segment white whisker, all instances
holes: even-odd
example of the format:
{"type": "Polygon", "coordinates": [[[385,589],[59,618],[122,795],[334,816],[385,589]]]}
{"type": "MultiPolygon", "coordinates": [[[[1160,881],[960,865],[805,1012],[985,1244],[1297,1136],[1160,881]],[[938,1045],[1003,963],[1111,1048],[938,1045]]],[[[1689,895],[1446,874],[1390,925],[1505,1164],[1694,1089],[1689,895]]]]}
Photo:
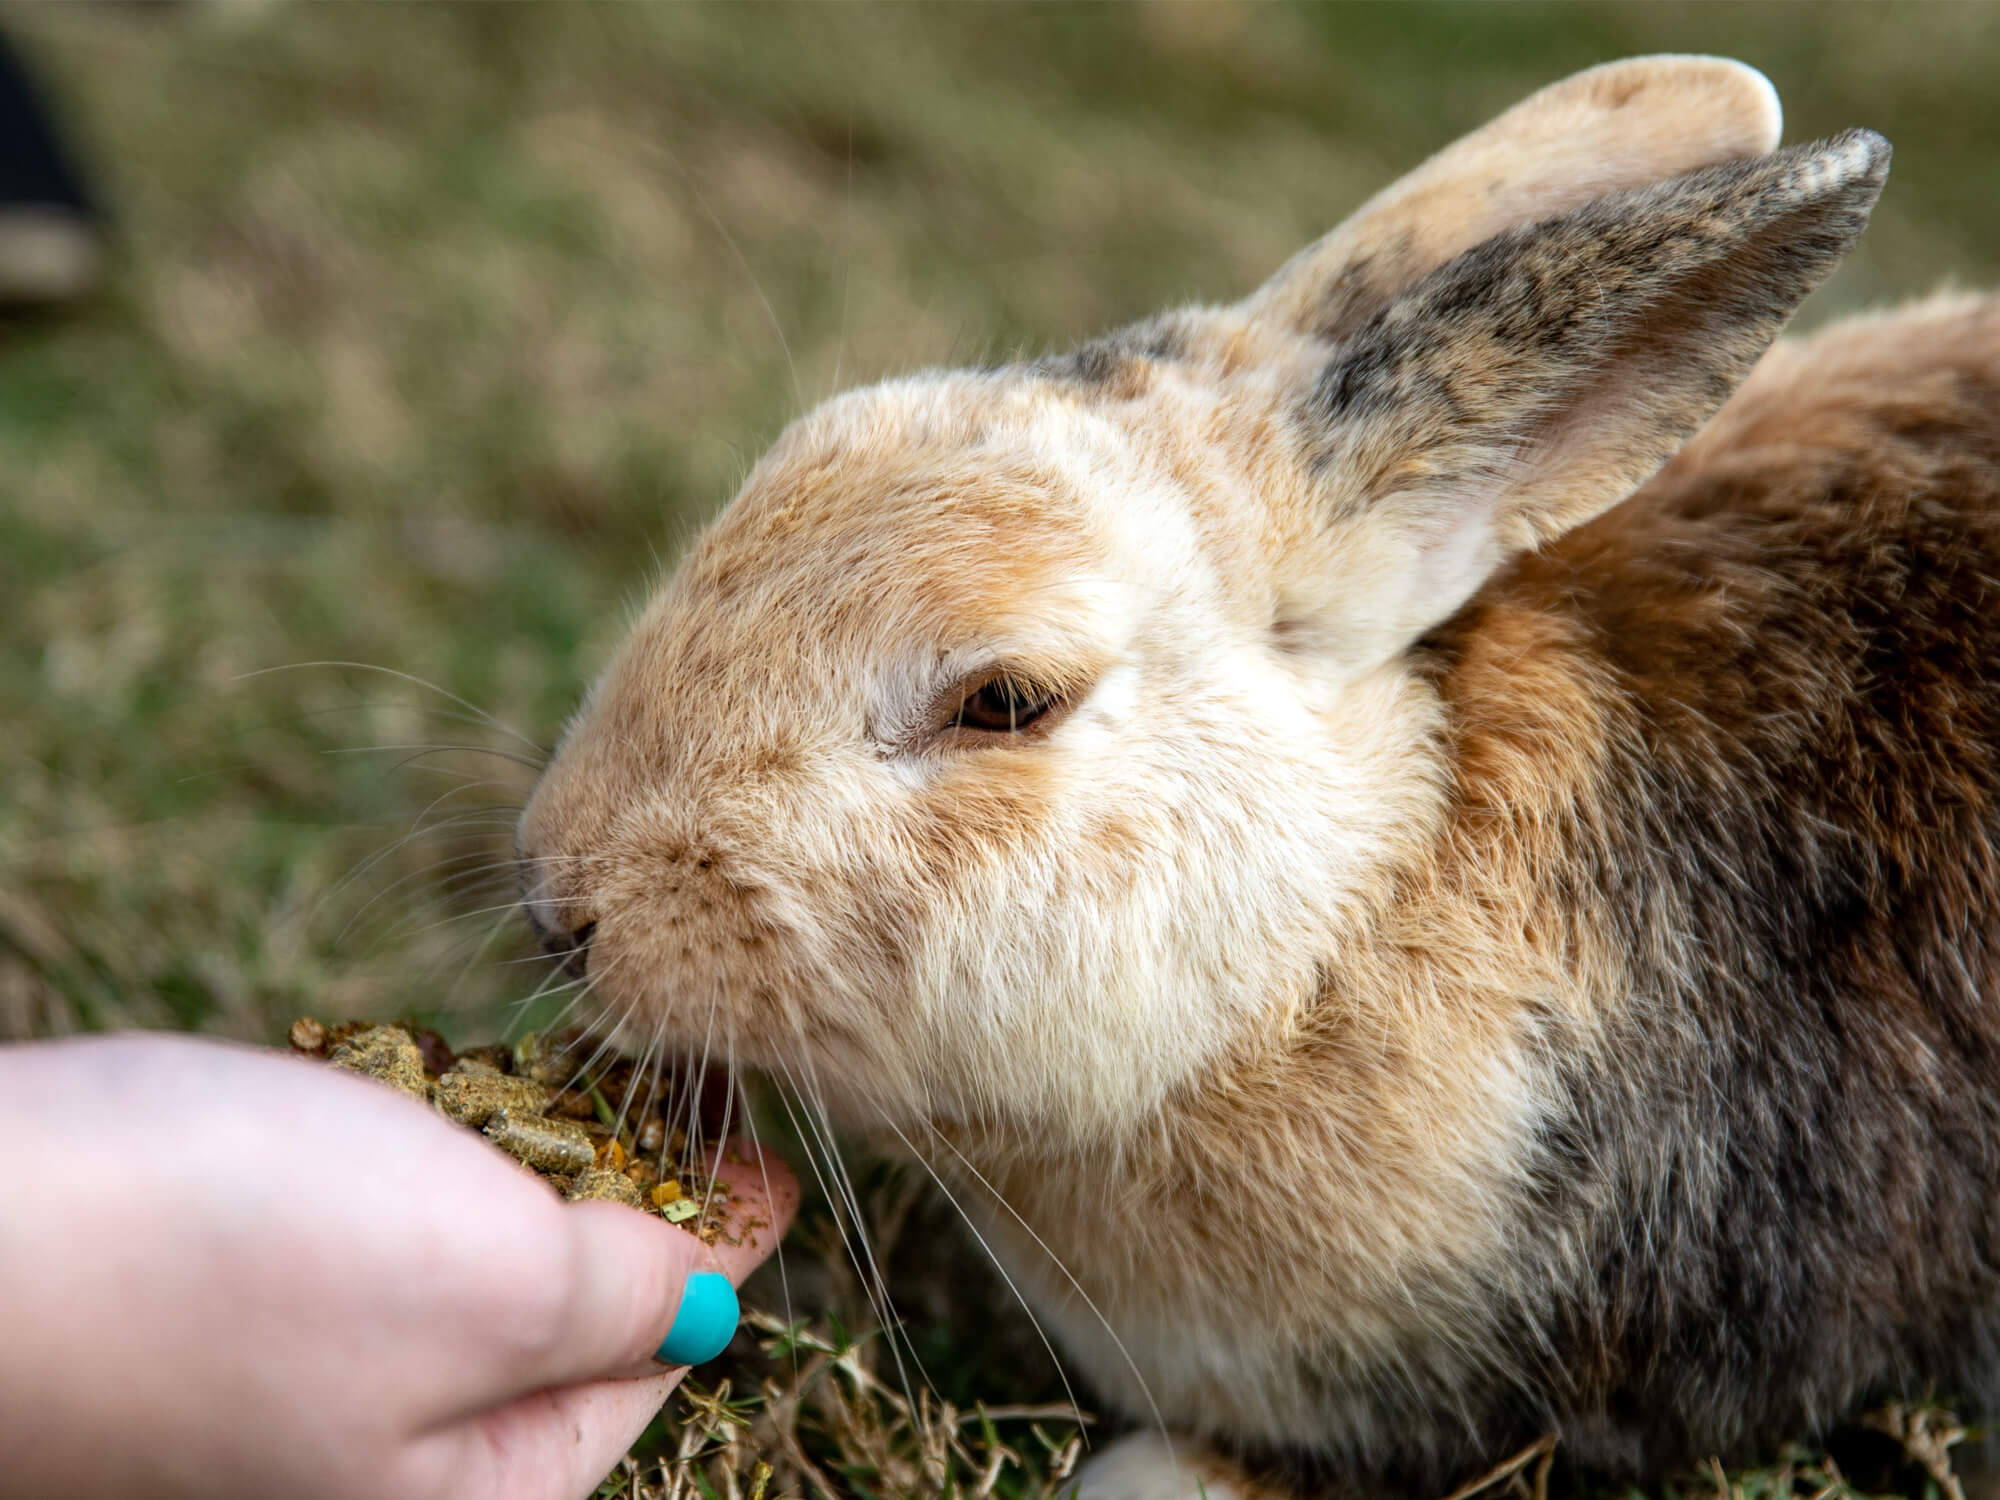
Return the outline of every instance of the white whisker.
{"type": "MultiPolygon", "coordinates": [[[[438,805],[465,788],[452,788],[432,801],[418,816],[418,822],[399,838],[360,861],[320,897],[309,914],[309,920],[338,894],[419,838],[458,827],[460,819],[488,816],[491,809],[470,809],[434,823],[421,821],[438,805]]],[[[344,936],[356,919],[389,893],[423,871],[401,877],[385,890],[376,892],[342,929],[340,936],[344,936]]]]}
{"type": "Polygon", "coordinates": [[[880,1291],[880,1301],[887,1315],[883,1320],[884,1331],[906,1397],[914,1404],[914,1397],[898,1344],[898,1334],[926,1387],[935,1387],[907,1335],[901,1332],[901,1318],[896,1315],[886,1279],[867,1232],[866,1221],[849,1173],[834,1144],[832,1128],[810,1052],[804,1049],[802,1035],[800,1060],[808,1086],[801,1101],[811,1106],[807,1118],[817,1115],[819,1136],[835,1177],[841,1185],[854,1220],[856,1237],[866,1261],[865,1269],[857,1264],[865,1279],[871,1275],[880,1291]]]}
{"type": "MultiPolygon", "coordinates": [[[[922,1154],[886,1113],[878,1109],[878,1116],[926,1171],[952,1206],[1028,1317],[1032,1327],[1054,1365],[1080,1431],[1083,1427],[1084,1416],[1058,1354],[1031,1306],[1010,1275],[999,1257],[979,1230],[930,1160],[922,1154]]],[[[1088,1448],[1089,1442],[1087,1434],[1083,1444],[1088,1448]]]]}
{"type": "MultiPolygon", "coordinates": [[[[626,1088],[615,1115],[614,1134],[622,1134],[642,1077],[663,1045],[658,1032],[649,1034],[639,1056],[634,1060],[626,1088]]],[[[633,1134],[636,1155],[637,1131],[635,1127],[633,1134]]]]}
{"type": "MultiPolygon", "coordinates": [[[[460,968],[458,974],[446,991],[440,1007],[449,1011],[468,977],[476,971],[495,942],[508,928],[512,906],[500,910],[471,954],[460,968]]],[[[441,959],[427,970],[424,977],[429,977],[442,969],[445,960],[441,959]]]]}
{"type": "Polygon", "coordinates": [[[711,993],[710,1005],[699,1058],[694,1071],[694,1080],[688,1104],[689,1122],[684,1153],[684,1164],[697,1168],[703,1159],[703,1138],[700,1106],[705,1087],[716,1016],[719,1008],[719,997],[711,993]]]}
{"type": "Polygon", "coordinates": [[[930,1135],[945,1145],[986,1192],[1013,1218],[1050,1260],[1103,1328],[1138,1385],[1146,1401],[1154,1423],[1164,1440],[1168,1431],[1155,1397],[1124,1342],[1108,1319],[1062,1260],[1039,1234],[944,1133],[930,1125],[930,1135]]]}
{"type": "MultiPolygon", "coordinates": [[[[912,1389],[896,1342],[900,1323],[867,1239],[858,1200],[846,1175],[839,1168],[839,1157],[824,1126],[824,1110],[815,1121],[811,1108],[806,1110],[807,1127],[802,1127],[786,1093],[779,1096],[821,1189],[833,1210],[835,1228],[850,1264],[854,1266],[863,1294],[889,1345],[906,1398],[912,1389]],[[864,1250],[858,1254],[847,1230],[850,1220],[864,1250]],[[828,1179],[828,1171],[838,1176],[840,1192],[828,1179]],[[827,1168],[823,1171],[819,1154],[826,1156],[827,1168]],[[812,1148],[816,1138],[821,1152],[812,1148]]],[[[802,1107],[811,1102],[782,1057],[778,1060],[792,1095],[797,1095],[802,1107]]]]}
{"type": "MultiPolygon", "coordinates": [[[[755,1109],[749,1107],[746,1099],[745,1124],[756,1158],[767,1206],[775,1202],[765,1156],[758,1133],[755,1109]]],[[[774,1248],[785,1312],[785,1321],[788,1332],[796,1326],[797,1321],[784,1253],[784,1236],[780,1235],[774,1248]]],[[[733,1026],[726,1026],[725,1038],[733,1086],[737,1064],[735,1052],[733,1026]]],[[[794,1381],[798,1380],[799,1362],[797,1342],[789,1339],[794,1381]]]]}
{"type": "Polygon", "coordinates": [[[324,749],[319,753],[331,756],[408,752],[409,758],[396,764],[398,769],[416,764],[430,756],[451,753],[465,753],[489,755],[538,773],[544,768],[546,762],[490,747],[464,743],[447,743],[428,745],[390,745],[331,747],[324,749]]]}
{"type": "Polygon", "coordinates": [[[550,751],[468,700],[418,676],[395,668],[348,660],[314,660],[280,665],[239,674],[235,680],[242,681],[281,672],[322,668],[349,669],[380,673],[436,693],[474,715],[482,722],[525,745],[546,762],[550,751]]]}
{"type": "Polygon", "coordinates": [[[668,159],[682,178],[696,202],[743,273],[760,303],[786,361],[795,401],[795,414],[803,412],[806,407],[796,361],[774,306],[736,238],[711,205],[690,171],[671,147],[656,141],[653,147],[668,159]]]}

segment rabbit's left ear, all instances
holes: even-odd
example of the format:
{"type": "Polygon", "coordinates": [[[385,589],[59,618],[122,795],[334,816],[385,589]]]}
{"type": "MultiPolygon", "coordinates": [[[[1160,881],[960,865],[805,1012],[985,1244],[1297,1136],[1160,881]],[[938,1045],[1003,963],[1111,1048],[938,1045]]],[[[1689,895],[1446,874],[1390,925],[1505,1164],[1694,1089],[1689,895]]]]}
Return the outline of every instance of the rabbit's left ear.
{"type": "Polygon", "coordinates": [[[1615,191],[1643,186],[1735,159],[1762,157],[1777,147],[1782,116],[1777,95],[1764,75],[1741,63],[1715,56],[1662,55],[1611,61],[1549,85],[1435,155],[1370,199],[1343,222],[1281,268],[1243,307],[1251,321],[1327,339],[1344,337],[1423,276],[1471,247],[1509,228],[1553,218],[1615,191]]]}
{"type": "Polygon", "coordinates": [[[1587,521],[1637,488],[1722,405],[1792,313],[1858,238],[1885,179],[1891,150],[1880,136],[1859,129],[1822,142],[1604,197],[1556,218],[1501,233],[1437,268],[1334,346],[1298,406],[1308,486],[1322,508],[1317,581],[1302,576],[1286,614],[1358,664],[1387,657],[1454,612],[1502,561],[1587,521]]]}

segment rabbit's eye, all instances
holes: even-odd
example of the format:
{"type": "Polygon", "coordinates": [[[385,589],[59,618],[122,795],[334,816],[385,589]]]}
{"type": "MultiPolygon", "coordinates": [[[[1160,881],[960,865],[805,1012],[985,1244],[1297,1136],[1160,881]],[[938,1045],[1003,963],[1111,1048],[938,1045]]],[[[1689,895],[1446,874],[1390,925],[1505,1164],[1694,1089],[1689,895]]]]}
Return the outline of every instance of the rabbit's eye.
{"type": "Polygon", "coordinates": [[[1059,693],[1003,672],[970,688],[961,701],[952,722],[954,728],[1006,734],[1026,729],[1048,714],[1060,701],[1059,693]]]}

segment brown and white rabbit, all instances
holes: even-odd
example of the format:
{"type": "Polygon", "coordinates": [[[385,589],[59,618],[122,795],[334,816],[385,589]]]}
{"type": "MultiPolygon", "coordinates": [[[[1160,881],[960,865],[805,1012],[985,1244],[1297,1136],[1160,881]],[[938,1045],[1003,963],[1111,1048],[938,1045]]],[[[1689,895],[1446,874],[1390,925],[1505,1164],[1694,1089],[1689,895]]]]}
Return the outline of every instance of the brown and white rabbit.
{"type": "Polygon", "coordinates": [[[1888,169],[1888,145],[1863,130],[1779,152],[1777,100],[1759,74],[1724,60],[1662,56],[1599,67],[1542,92],[1420,167],[1234,307],[1184,309],[1041,363],[911,376],[835,399],[790,427],[653,602],[573,723],[521,826],[529,912],[552,945],[586,964],[605,1013],[812,1084],[843,1115],[927,1156],[1099,1395],[1147,1424],[1085,1471],[1086,1495],[1248,1494],[1253,1471],[1301,1485],[1432,1492],[1551,1429],[1584,1467],[1630,1473],[1808,1431],[1874,1393],[1927,1384],[1978,1400],[2000,1386],[2000,302],[1941,300],[1765,349],[1861,232],[1888,169]]]}

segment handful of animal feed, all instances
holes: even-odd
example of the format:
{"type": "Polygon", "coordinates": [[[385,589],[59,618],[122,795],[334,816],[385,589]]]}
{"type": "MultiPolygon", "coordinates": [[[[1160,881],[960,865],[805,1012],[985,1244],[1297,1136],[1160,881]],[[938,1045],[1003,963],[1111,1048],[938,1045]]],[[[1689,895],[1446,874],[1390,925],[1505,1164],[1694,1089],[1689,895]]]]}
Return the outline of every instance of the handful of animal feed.
{"type": "Polygon", "coordinates": [[[712,1244],[725,1234],[726,1210],[735,1199],[725,1186],[690,1164],[685,1130],[669,1126],[665,1115],[671,1078],[642,1078],[631,1059],[615,1055],[580,1064],[574,1058],[582,1039],[577,1033],[530,1034],[512,1046],[487,1045],[456,1052],[436,1031],[403,1025],[356,1022],[326,1023],[302,1017],[290,1029],[291,1048],[421,1100],[482,1136],[572,1201],[603,1199],[655,1214],[712,1244]]]}

